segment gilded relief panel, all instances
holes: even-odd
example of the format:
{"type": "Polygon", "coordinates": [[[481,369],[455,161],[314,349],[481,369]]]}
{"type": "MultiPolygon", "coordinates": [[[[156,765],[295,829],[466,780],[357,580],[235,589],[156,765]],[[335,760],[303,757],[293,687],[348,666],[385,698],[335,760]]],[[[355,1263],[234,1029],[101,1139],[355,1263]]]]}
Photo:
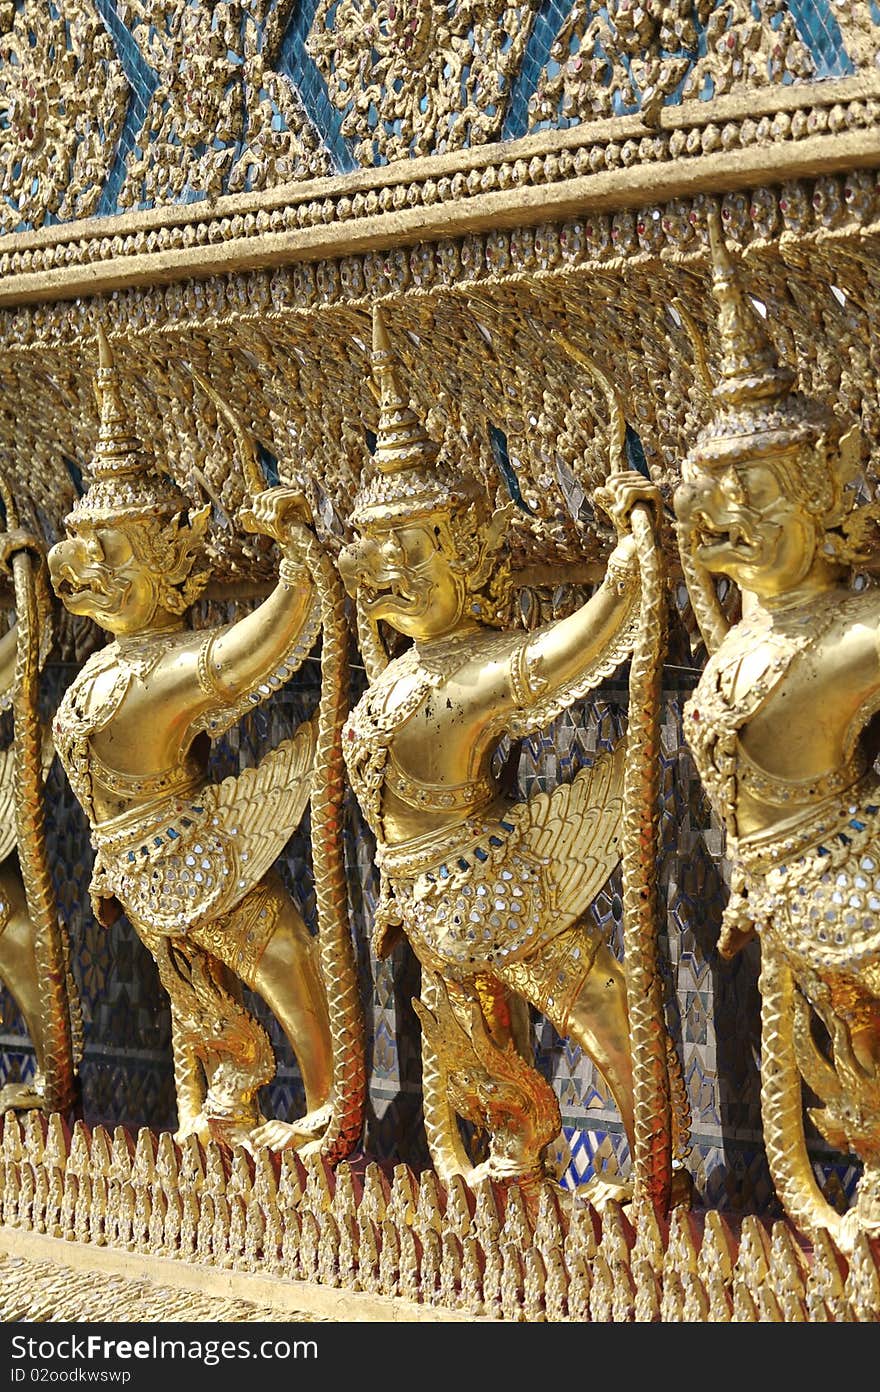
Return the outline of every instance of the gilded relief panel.
{"type": "MultiPolygon", "coordinates": [[[[806,85],[872,74],[878,45],[876,16],[868,4],[776,0],[768,7],[749,0],[702,0],[701,4],[588,6],[471,4],[450,8],[419,0],[409,5],[239,0],[205,8],[193,0],[158,3],[147,0],[59,0],[44,11],[27,0],[10,0],[0,14],[0,88],[8,111],[2,231],[11,231],[94,215],[203,201],[425,155],[470,149],[540,130],[635,114],[648,129],[659,127],[661,111],[691,105],[697,118],[714,100],[741,92],[806,85]]],[[[710,122],[709,149],[726,148],[722,129],[710,122]]],[[[751,139],[763,139],[759,120],[751,139]]]]}
{"type": "Polygon", "coordinates": [[[0,110],[3,114],[0,159],[2,166],[0,232],[14,231],[17,227],[88,217],[96,212],[127,116],[130,90],[113,41],[95,7],[87,0],[69,0],[50,6],[27,2],[5,4],[0,19],[0,110]]]}
{"type": "MultiPolygon", "coordinates": [[[[829,427],[816,446],[845,437],[847,502],[877,497],[880,186],[876,169],[878,9],[841,0],[579,6],[234,0],[15,3],[0,5],[0,166],[5,196],[0,261],[0,469],[22,526],[62,556],[65,521],[89,516],[96,455],[130,468],[128,427],[141,442],[204,550],[189,642],[205,652],[292,574],[293,559],[243,521],[285,490],[309,520],[307,568],[337,595],[321,649],[303,644],[296,682],[274,672],[252,711],[217,737],[199,778],[249,780],[274,748],[322,718],[321,660],[350,709],[347,790],[339,756],[301,825],[275,829],[273,893],[320,942],[325,848],[337,846],[335,915],[356,956],[347,999],[365,1014],[366,1108],[363,1189],[343,1164],[334,1180],[284,1150],[278,1175],[260,1145],[283,1146],[312,1100],[284,1019],[257,996],[255,970],[213,982],[222,1026],[236,1020],[261,1057],[234,1092],[181,1116],[181,990],[168,1005],[157,968],[199,953],[159,941],[135,912],[100,927],[88,908],[89,877],[109,874],[57,762],[49,773],[48,862],[83,1012],[82,1100],[85,1122],[178,1131],[179,1148],[143,1133],[135,1156],[106,1135],[6,1125],[0,1155],[3,1227],[35,1224],[44,1164],[61,1236],[267,1268],[293,1278],[440,1301],[503,1318],[841,1319],[880,1309],[874,1260],[857,1223],[878,1221],[869,997],[839,986],[831,1006],[802,962],[788,963],[763,921],[763,966],[745,902],[763,903],[762,865],[740,855],[728,781],[710,806],[699,726],[714,640],[740,619],[737,587],[719,578],[710,612],[680,543],[688,506],[680,482],[707,490],[720,394],[754,388],[731,365],[730,298],[777,396],[829,427]],[[539,819],[586,789],[605,787],[602,826],[636,826],[619,812],[618,755],[641,718],[625,645],[566,701],[538,700],[541,634],[565,631],[615,586],[622,608],[636,601],[617,533],[634,510],[658,578],[640,624],[654,644],[649,774],[640,810],[658,824],[640,871],[657,903],[650,953],[633,949],[632,877],[609,851],[587,907],[559,875],[553,932],[571,910],[612,980],[630,967],[654,1013],[655,1107],[638,1111],[619,1075],[606,1082],[573,997],[558,1004],[573,965],[554,936],[538,965],[511,937],[498,976],[532,1004],[518,1015],[456,938],[452,972],[424,917],[435,861],[410,862],[387,841],[376,801],[376,760],[391,767],[394,674],[434,690],[455,675],[464,646],[505,655],[518,712],[480,780],[455,781],[453,799],[503,787],[516,811],[467,845],[451,871],[462,898],[511,830],[571,867],[583,816],[539,819]],[[449,526],[437,547],[478,615],[431,664],[416,662],[394,610],[372,622],[388,519],[363,504],[411,469],[449,526]],[[680,1211],[663,1237],[642,1207],[636,1236],[612,1201],[601,1244],[560,1211],[533,1162],[547,1141],[550,1170],[569,1189],[600,1176],[609,1192],[650,1154],[648,1192],[660,1214],[685,1172],[697,1205],[746,1217],[735,1242],[716,1211],[699,1240],[680,1211]],[[816,1240],[809,1276],[788,1228],[768,1226],[786,1207],[816,1240]],[[825,1105],[805,1113],[802,1153],[779,1118],[800,1113],[800,1074],[825,1105]],[[224,1171],[216,1143],[249,1134],[259,1154],[224,1171]],[[104,335],[98,385],[118,393],[114,438],[91,388],[104,335]],[[609,468],[632,503],[602,512],[609,468]],[[504,576],[486,579],[504,519],[504,576]],[[808,1012],[823,1012],[831,1044],[817,1047],[808,1012]],[[478,1194],[476,1212],[456,1182],[463,1167],[478,1194]],[[765,1081],[781,1057],[788,1070],[774,1095],[765,1081]],[[413,458],[399,456],[402,421],[413,458]]],[[[106,663],[94,623],[62,611],[39,697],[46,716],[106,663]]],[[[36,1090],[35,1034],[3,993],[5,1082],[36,1090]]],[[[877,567],[870,509],[856,527],[848,605],[869,612],[877,567]]],[[[416,853],[435,793],[394,767],[416,853]]],[[[159,656],[160,643],[124,668],[131,683],[159,656]]]]}
{"type": "Polygon", "coordinates": [[[306,47],[325,79],[332,102],[345,114],[340,133],[352,141],[357,161],[366,165],[484,144],[499,137],[507,114],[511,86],[518,74],[527,46],[536,8],[533,3],[512,6],[501,0],[450,5],[424,0],[401,4],[396,0],[344,0],[340,3],[320,1],[306,47]]]}
{"type": "Polygon", "coordinates": [[[708,101],[733,92],[849,74],[854,68],[842,32],[826,6],[787,5],[783,0],[757,6],[750,0],[732,0],[719,4],[706,0],[695,5],[685,0],[669,5],[631,5],[625,0],[608,5],[574,6],[565,17],[552,42],[548,58],[529,102],[529,129],[638,112],[648,124],[656,124],[662,106],[692,100],[708,101]]]}

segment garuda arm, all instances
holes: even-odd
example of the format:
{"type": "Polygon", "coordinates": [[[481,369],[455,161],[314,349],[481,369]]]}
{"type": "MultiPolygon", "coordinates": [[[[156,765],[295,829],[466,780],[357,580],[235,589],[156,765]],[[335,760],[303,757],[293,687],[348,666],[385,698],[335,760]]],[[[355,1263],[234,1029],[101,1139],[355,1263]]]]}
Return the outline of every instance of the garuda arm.
{"type": "MultiPolygon", "coordinates": [[[[632,536],[624,534],[610,557],[603,582],[595,594],[570,616],[543,627],[520,643],[510,659],[508,700],[511,711],[505,715],[504,726],[515,738],[544,726],[613,673],[632,652],[639,621],[640,577],[632,536]]],[[[632,508],[643,501],[657,508],[657,491],[641,474],[628,472],[615,477],[612,517],[622,533],[632,508]]]]}
{"type": "Polygon", "coordinates": [[[177,677],[174,682],[190,714],[189,731],[194,734],[204,730],[213,740],[286,683],[301,665],[315,643],[321,626],[320,604],[314,583],[300,556],[301,525],[291,517],[302,501],[295,489],[272,488],[254,498],[250,510],[241,517],[247,529],[274,537],[282,552],[278,582],[271,594],[256,609],[230,625],[209,631],[198,645],[176,659],[177,677]]]}

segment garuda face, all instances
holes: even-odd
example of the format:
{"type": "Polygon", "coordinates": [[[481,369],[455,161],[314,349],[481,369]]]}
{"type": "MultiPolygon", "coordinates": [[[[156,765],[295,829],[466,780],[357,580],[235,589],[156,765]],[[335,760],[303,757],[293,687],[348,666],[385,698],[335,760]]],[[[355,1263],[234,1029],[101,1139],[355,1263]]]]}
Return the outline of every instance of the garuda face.
{"type": "MultiPolygon", "coordinates": [[[[690,468],[675,495],[675,508],[679,521],[693,533],[695,558],[709,573],[726,575],[742,588],[768,599],[783,594],[797,586],[809,572],[816,554],[818,535],[816,519],[788,484],[787,471],[775,461],[743,459],[709,468],[690,468]]],[[[793,457],[789,466],[798,467],[793,457]]]]}
{"type": "Polygon", "coordinates": [[[340,554],[339,568],[349,593],[357,595],[365,615],[372,620],[384,619],[402,634],[421,640],[442,636],[454,630],[462,617],[467,596],[460,563],[447,520],[438,515],[417,520],[401,520],[363,530],[361,536],[340,554]]]}
{"type": "Polygon", "coordinates": [[[91,618],[104,629],[116,635],[136,633],[149,624],[157,609],[159,588],[155,569],[140,555],[133,527],[126,527],[120,523],[101,525],[84,520],[68,528],[68,537],[50,550],[48,560],[53,588],[71,613],[91,618]]]}

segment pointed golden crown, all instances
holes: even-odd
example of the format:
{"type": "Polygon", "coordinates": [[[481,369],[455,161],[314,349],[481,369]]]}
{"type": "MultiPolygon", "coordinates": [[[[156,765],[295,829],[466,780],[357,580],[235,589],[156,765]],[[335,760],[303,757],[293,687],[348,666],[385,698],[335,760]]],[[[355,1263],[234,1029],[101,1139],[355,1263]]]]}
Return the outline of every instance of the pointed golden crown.
{"type": "Polygon", "coordinates": [[[92,460],[87,470],[88,486],[65,520],[74,525],[81,520],[114,521],[122,518],[171,517],[190,508],[191,502],[169,476],[160,472],[131,427],[122,399],[119,379],[112,351],[103,328],[99,324],[97,332],[99,355],[99,365],[94,384],[100,411],[99,437],[92,460]]]}
{"type": "Polygon", "coordinates": [[[373,458],[375,470],[369,482],[358,491],[350,520],[356,527],[452,511],[471,505],[485,495],[485,491],[472,473],[456,474],[438,458],[440,448],[428,435],[421,421],[412,408],[400,382],[399,368],[393,353],[380,307],[373,307],[373,337],[371,368],[379,392],[380,412],[373,458]]]}
{"type": "Polygon", "coordinates": [[[813,445],[823,436],[833,445],[839,436],[838,422],[829,408],[793,390],[796,373],[780,363],[760,313],[739,284],[736,270],[724,243],[717,211],[712,209],[708,219],[713,270],[711,290],[718,306],[720,370],[711,395],[719,405],[688,454],[688,462],[702,467],[727,463],[739,459],[768,457],[782,453],[799,444],[813,445]]]}

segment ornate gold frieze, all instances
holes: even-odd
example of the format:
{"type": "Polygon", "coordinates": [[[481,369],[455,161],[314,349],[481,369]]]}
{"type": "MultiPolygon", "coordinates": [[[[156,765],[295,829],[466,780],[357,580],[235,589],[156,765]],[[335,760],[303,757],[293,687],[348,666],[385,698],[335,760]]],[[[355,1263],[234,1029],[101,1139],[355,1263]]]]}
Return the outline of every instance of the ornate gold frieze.
{"type": "Polygon", "coordinates": [[[120,209],[143,204],[173,204],[176,199],[265,187],[329,173],[329,158],[291,82],[276,70],[277,50],[292,9],[291,0],[230,1],[212,6],[132,0],[118,7],[151,80],[145,93],[130,83],[113,38],[96,6],[88,0],[62,0],[52,8],[28,0],[21,6],[5,5],[0,12],[0,107],[9,113],[3,135],[1,233],[21,225],[65,222],[95,213],[117,161],[121,162],[122,180],[115,202],[120,209]],[[140,105],[142,117],[131,138],[122,141],[127,115],[140,105]]]}
{"type": "MultiPolygon", "coordinates": [[[[561,327],[571,340],[597,344],[596,359],[611,367],[655,480],[670,488],[708,406],[693,373],[693,350],[677,303],[702,327],[708,320],[706,197],[655,205],[641,213],[594,214],[559,224],[493,232],[360,256],[147,289],[131,288],[106,300],[23,308],[0,315],[1,439],[9,441],[10,459],[27,459],[27,502],[58,520],[74,496],[64,457],[83,464],[98,428],[94,402],[80,363],[91,348],[97,311],[111,334],[125,335],[118,365],[139,432],[193,500],[209,498],[216,504],[210,544],[217,579],[269,576],[268,559],[232,523],[246,490],[232,437],[209,398],[180,364],[188,360],[206,380],[223,383],[228,402],[277,460],[282,479],[300,473],[300,459],[311,460],[307,488],[320,535],[345,536],[345,521],[369,453],[362,427],[376,429],[376,404],[366,387],[370,303],[380,297],[429,432],[450,458],[471,460],[493,491],[502,485],[489,428],[501,430],[525,508],[514,513],[509,544],[517,573],[562,561],[574,571],[604,554],[610,538],[589,521],[576,527],[572,515],[605,473],[607,417],[601,393],[552,337],[561,327]]],[[[880,429],[872,333],[878,295],[876,244],[880,204],[874,171],[864,171],[729,194],[720,201],[727,241],[742,248],[747,288],[773,308],[772,329],[783,355],[797,360],[804,385],[824,397],[832,387],[841,412],[861,419],[869,441],[880,429]]],[[[674,565],[677,553],[667,532],[663,545],[674,565]]]]}
{"type": "Polygon", "coordinates": [[[264,193],[223,197],[210,204],[147,211],[12,234],[0,243],[0,305],[95,293],[123,286],[358,252],[497,227],[524,227],[573,214],[644,207],[704,190],[721,191],[880,163],[876,131],[877,81],[871,74],[810,87],[781,89],[770,101],[758,93],[664,109],[657,129],[634,115],[529,137],[514,142],[400,162],[392,167],[304,182],[264,193]]]}
{"type": "Polygon", "coordinates": [[[95,210],[114,159],[115,149],[124,123],[130,90],[112,40],[93,4],[86,0],[61,0],[53,7],[36,0],[24,0],[23,5],[0,5],[0,111],[5,115],[0,143],[0,234],[13,231],[21,222],[41,223],[48,218],[64,221],[90,216],[95,210]]]}
{"type": "Polygon", "coordinates": [[[845,47],[859,69],[875,67],[880,49],[880,27],[877,23],[873,6],[858,0],[829,0],[830,11],[839,27],[845,47]]]}
{"type": "Polygon", "coordinates": [[[349,0],[317,4],[307,35],[292,0],[224,0],[220,4],[123,0],[108,13],[92,0],[64,0],[50,9],[25,0],[0,6],[0,93],[6,93],[11,113],[1,230],[145,204],[170,209],[246,189],[265,189],[327,174],[335,167],[408,162],[413,156],[484,147],[542,124],[569,125],[634,111],[645,128],[658,129],[670,117],[695,125],[722,120],[725,95],[770,93],[783,109],[797,87],[819,91],[832,73],[871,74],[878,45],[878,25],[869,5],[838,2],[827,16],[800,15],[798,24],[782,0],[756,7],[747,0],[674,0],[673,4],[616,0],[601,8],[572,5],[567,14],[545,13],[535,0],[463,0],[450,6],[428,0],[349,0]]]}
{"type": "MultiPolygon", "coordinates": [[[[242,523],[255,493],[269,510],[301,491],[315,533],[302,542],[324,615],[323,757],[311,802],[320,929],[329,911],[340,930],[323,957],[331,1007],[351,1006],[344,1073],[350,1095],[328,1131],[321,1160],[270,1154],[292,1140],[250,1106],[256,1084],[272,1070],[261,1031],[242,1028],[227,1112],[197,1103],[175,1138],[6,1117],[0,1142],[0,1250],[57,1261],[58,1247],[129,1276],[135,1254],[159,1286],[168,1267],[204,1291],[219,1272],[260,1311],[291,1311],[291,1289],[354,1292],[462,1317],[525,1320],[880,1321],[875,1008],[851,961],[827,983],[781,929],[785,885],[763,899],[765,866],[737,855],[723,947],[754,926],[746,900],[763,907],[765,1143],[788,1223],[669,1213],[673,1133],[686,1131],[686,1102],[676,1051],[665,1048],[658,963],[652,954],[661,654],[669,590],[700,660],[707,608],[679,552],[670,501],[694,448],[717,444],[712,378],[730,381],[728,323],[711,300],[710,228],[741,258],[743,305],[767,322],[765,364],[783,361],[828,428],[802,472],[806,478],[828,441],[863,439],[846,480],[863,496],[880,487],[874,456],[880,446],[880,84],[875,74],[878,27],[867,7],[829,0],[857,76],[821,82],[781,0],[759,9],[744,1],[573,7],[552,51],[528,116],[532,127],[559,120],[573,127],[502,141],[538,6],[347,0],[317,6],[309,43],[333,110],[361,163],[382,167],[336,175],[279,67],[295,7],[287,0],[118,5],[128,77],[135,47],[150,73],[139,136],[121,107],[132,97],[112,46],[87,43],[94,6],[59,0],[44,19],[29,0],[0,6],[0,26],[16,48],[0,77],[26,159],[3,164],[9,228],[50,215],[68,221],[0,239],[0,444],[24,525],[57,534],[64,514],[88,512],[80,493],[98,431],[88,369],[99,327],[117,346],[119,378],[137,432],[172,479],[174,525],[205,533],[204,579],[266,594],[277,571],[270,540],[290,541],[276,525],[250,536],[242,523]],[[484,601],[510,650],[509,688],[517,709],[560,714],[542,701],[541,641],[587,607],[587,590],[632,613],[642,590],[628,713],[629,756],[621,817],[617,785],[537,827],[545,866],[558,864],[569,889],[588,814],[622,834],[628,1030],[636,1086],[614,1087],[631,1143],[637,1202],[627,1211],[608,1201],[601,1216],[547,1182],[543,1152],[561,1124],[555,1091],[513,1049],[520,1043],[501,980],[567,1029],[586,978],[581,938],[553,933],[569,900],[540,915],[543,947],[484,973],[455,964],[470,952],[420,950],[424,965],[448,977],[446,996],[424,972],[424,1111],[437,1174],[330,1166],[354,1144],[362,1089],[355,985],[338,961],[350,949],[340,831],[346,620],[334,565],[368,540],[360,508],[390,405],[370,385],[370,315],[378,300],[401,364],[435,478],[467,480],[486,505],[478,546],[432,543],[410,568],[448,561],[466,645],[487,640],[476,618],[484,601]],[[850,1149],[864,1162],[858,1202],[842,1223],[816,1191],[803,1138],[801,1077],[823,1103],[816,1117],[830,1144],[850,1149]],[[611,456],[638,491],[633,539],[641,587],[614,547],[616,529],[596,508],[611,456]],[[454,1110],[489,1131],[490,1163],[443,1165],[443,1146],[455,1134],[454,1110]],[[504,573],[490,586],[484,562],[505,516],[504,573]],[[818,1048],[809,1009],[823,1013],[831,1044],[818,1048]],[[90,219],[103,193],[124,215],[90,219]],[[201,1142],[248,1136],[249,1153],[201,1142]],[[91,96],[98,127],[88,127],[80,87],[91,96]],[[246,1126],[220,1128],[240,1102],[246,1126]],[[263,497],[264,467],[283,487],[263,497]],[[711,24],[701,51],[693,24],[711,24]]],[[[387,655],[363,606],[354,618],[369,682],[348,762],[356,792],[375,826],[396,814],[406,834],[378,840],[378,860],[415,944],[438,929],[443,894],[406,886],[432,868],[422,831],[439,831],[444,857],[461,833],[459,814],[489,807],[495,772],[461,757],[453,779],[437,755],[393,764],[390,717],[419,713],[425,682],[432,690],[462,663],[441,624],[433,663],[392,643],[387,655]],[[403,694],[380,680],[383,659],[403,678],[403,694]]],[[[206,1027],[245,1020],[210,956],[252,983],[281,901],[265,886],[184,950],[137,922],[175,991],[176,1046],[210,1078],[218,1039],[206,1027]]],[[[108,704],[153,671],[157,651],[108,652],[72,683],[67,722],[76,791],[122,806],[142,772],[90,747],[88,683],[116,671],[108,704]]],[[[224,703],[219,628],[210,606],[199,606],[191,645],[201,694],[224,703]]],[[[104,889],[132,888],[119,841],[94,817],[104,889]]],[[[716,780],[736,853],[741,790],[730,784],[737,754],[722,738],[716,780]]],[[[848,752],[809,795],[835,800],[865,773],[848,752]]],[[[723,734],[736,691],[706,697],[721,660],[703,677],[698,725],[709,713],[723,734]]],[[[516,816],[567,808],[584,780],[524,803],[516,816]]],[[[734,686],[741,658],[764,651],[747,624],[727,650],[734,686]]],[[[867,590],[839,604],[845,613],[870,614],[870,547],[857,558],[867,590]]],[[[810,640],[819,650],[842,620],[837,610],[811,612],[810,640]]],[[[780,682],[805,645],[776,624],[780,682]]],[[[824,865],[794,871],[800,889],[825,904],[824,865]]],[[[735,778],[773,803],[773,779],[738,763],[735,778]]],[[[773,691],[747,679],[747,696],[770,707],[773,691]]],[[[401,926],[382,896],[379,935],[401,926]]],[[[849,830],[834,869],[854,870],[849,830]]],[[[370,567],[361,568],[367,606],[376,602],[370,567]]]]}
{"type": "MultiPolygon", "coordinates": [[[[201,1318],[205,1294],[217,1293],[226,1302],[211,1317],[428,1318],[539,1321],[877,1322],[880,1317],[880,1251],[862,1234],[846,1257],[825,1232],[806,1250],[788,1225],[747,1216],[738,1224],[711,1210],[701,1220],[679,1208],[662,1228],[647,1207],[630,1220],[613,1200],[602,1214],[546,1185],[530,1198],[514,1184],[502,1192],[486,1178],[471,1190],[460,1176],[442,1184],[430,1171],[419,1177],[400,1164],[389,1178],[372,1163],[362,1172],[285,1152],[278,1170],[266,1150],[224,1158],[213,1142],[203,1149],[193,1137],[180,1148],[167,1136],[76,1126],[68,1137],[57,1114],[46,1120],[31,1113],[24,1125],[7,1112],[0,1149],[0,1250],[35,1273],[30,1298],[20,1285],[18,1300],[39,1302],[44,1318],[61,1318],[74,1300],[73,1318],[88,1319],[95,1306],[77,1283],[84,1268],[101,1284],[106,1272],[125,1279],[124,1300],[161,1286],[178,1292],[169,1308],[180,1318],[201,1318]],[[72,1273],[64,1294],[51,1277],[50,1268],[72,1273]]],[[[138,1312],[131,1304],[131,1318],[149,1318],[149,1306],[138,1312]]],[[[0,1310],[4,1291],[4,1264],[0,1261],[0,1310]]]]}
{"type": "Polygon", "coordinates": [[[483,144],[498,138],[506,112],[511,84],[519,70],[537,6],[536,0],[517,4],[504,0],[440,2],[429,0],[319,0],[307,45],[326,81],[331,100],[344,114],[340,132],[354,141],[358,160],[365,165],[483,144]]]}

